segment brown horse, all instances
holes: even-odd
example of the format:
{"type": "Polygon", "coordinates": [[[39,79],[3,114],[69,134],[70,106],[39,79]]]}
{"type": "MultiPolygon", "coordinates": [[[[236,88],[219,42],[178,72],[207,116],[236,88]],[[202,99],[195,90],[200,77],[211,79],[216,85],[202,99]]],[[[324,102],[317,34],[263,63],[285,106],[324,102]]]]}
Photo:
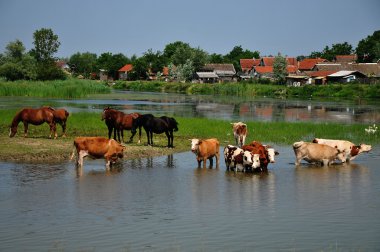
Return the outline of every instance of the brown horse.
{"type": "Polygon", "coordinates": [[[45,107],[43,108],[47,108],[51,110],[54,116],[54,118],[55,122],[61,125],[63,133],[62,137],[66,137],[66,122],[69,116],[69,112],[64,109],[55,109],[51,107],[45,107]]]}
{"type": "MultiPolygon", "coordinates": [[[[132,123],[134,119],[139,117],[141,115],[137,113],[126,114],[120,111],[119,111],[108,107],[103,110],[102,116],[102,120],[105,120],[105,122],[108,128],[108,136],[110,140],[112,133],[113,130],[114,132],[114,139],[119,141],[120,143],[120,131],[121,133],[123,143],[124,141],[124,137],[123,130],[132,130],[132,132],[132,136],[130,138],[129,142],[132,142],[133,140],[134,135],[136,134],[136,130],[133,130],[132,129],[132,123]],[[117,137],[116,139],[116,135],[117,133],[117,137]]],[[[140,127],[140,131],[141,133],[141,129],[140,127]]],[[[139,141],[140,143],[140,139],[139,137],[139,141]]]]}
{"type": "Polygon", "coordinates": [[[51,110],[46,108],[33,109],[31,108],[24,108],[15,115],[12,122],[9,136],[12,137],[17,133],[17,128],[19,123],[22,121],[24,125],[24,137],[27,137],[28,129],[28,125],[29,123],[33,125],[40,125],[46,122],[50,127],[50,133],[49,138],[51,138],[53,133],[56,140],[57,136],[56,129],[56,124],[54,118],[54,116],[51,110]]]}

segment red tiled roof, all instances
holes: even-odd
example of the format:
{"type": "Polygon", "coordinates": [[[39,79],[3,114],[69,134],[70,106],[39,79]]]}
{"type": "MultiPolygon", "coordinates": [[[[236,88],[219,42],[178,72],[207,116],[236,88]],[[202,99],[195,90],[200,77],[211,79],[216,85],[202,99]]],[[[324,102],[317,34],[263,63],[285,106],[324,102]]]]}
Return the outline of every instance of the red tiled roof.
{"type": "Polygon", "coordinates": [[[301,70],[310,70],[318,63],[324,62],[327,60],[320,58],[308,58],[299,62],[299,66],[298,69],[301,70]]]}
{"type": "Polygon", "coordinates": [[[132,64],[126,64],[126,65],[119,69],[118,72],[128,72],[132,70],[133,68],[132,64]]]}
{"type": "Polygon", "coordinates": [[[274,60],[276,58],[272,57],[263,57],[262,60],[264,66],[273,66],[274,60]]]}
{"type": "Polygon", "coordinates": [[[240,64],[243,71],[247,70],[251,70],[254,66],[258,66],[260,63],[260,59],[240,59],[240,64]]]}
{"type": "Polygon", "coordinates": [[[287,57],[286,60],[288,65],[292,65],[296,66],[297,64],[297,59],[293,57],[287,57]]]}
{"type": "Polygon", "coordinates": [[[255,68],[256,72],[261,73],[261,74],[264,73],[272,73],[273,71],[273,67],[271,66],[256,66],[255,68]]]}
{"type": "Polygon", "coordinates": [[[295,65],[288,65],[287,68],[287,72],[290,73],[296,73],[297,71],[297,66],[295,65]]]}
{"type": "Polygon", "coordinates": [[[336,71],[316,71],[309,73],[309,76],[312,77],[327,77],[325,76],[338,72],[336,71]]]}
{"type": "Polygon", "coordinates": [[[353,62],[357,60],[357,55],[355,54],[351,54],[353,55],[336,55],[335,58],[337,62],[353,62]]]}

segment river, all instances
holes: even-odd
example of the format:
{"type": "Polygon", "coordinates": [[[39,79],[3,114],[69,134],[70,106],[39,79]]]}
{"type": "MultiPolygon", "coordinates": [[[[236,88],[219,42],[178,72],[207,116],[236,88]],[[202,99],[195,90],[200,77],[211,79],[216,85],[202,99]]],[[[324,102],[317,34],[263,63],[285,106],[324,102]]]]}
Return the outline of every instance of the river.
{"type": "MultiPolygon", "coordinates": [[[[269,164],[269,174],[261,175],[226,172],[223,159],[219,168],[198,168],[194,154],[189,151],[168,156],[121,161],[111,172],[105,172],[104,161],[86,159],[82,176],[77,176],[73,161],[56,164],[0,163],[0,251],[194,251],[380,251],[380,161],[379,146],[374,146],[372,152],[361,155],[349,164],[339,164],[328,167],[318,167],[304,163],[299,168],[294,165],[294,154],[291,146],[275,145],[280,154],[276,159],[276,164],[269,164]]],[[[217,111],[204,113],[196,107],[200,104],[231,106],[228,102],[206,100],[194,103],[186,96],[165,102],[140,98],[153,95],[140,93],[136,94],[129,93],[121,95],[134,96],[138,105],[127,103],[131,99],[85,100],[81,101],[24,99],[22,103],[32,106],[48,105],[68,107],[71,111],[100,111],[105,106],[110,105],[125,109],[165,113],[178,115],[179,111],[185,115],[222,117],[228,119],[260,118],[264,120],[287,120],[284,116],[256,116],[256,101],[243,101],[238,104],[250,104],[248,112],[237,111],[235,104],[232,113],[217,111]]],[[[350,106],[337,103],[333,106],[347,109],[335,109],[335,113],[349,116],[337,116],[347,123],[359,121],[354,112],[362,109],[376,115],[379,108],[373,104],[350,106]]],[[[294,101],[278,101],[283,104],[295,103],[302,104],[303,112],[310,111],[306,104],[310,102],[312,107],[330,102],[294,101]]],[[[6,103],[3,98],[2,107],[19,108],[17,98],[6,103]]],[[[303,120],[303,116],[290,120],[303,120]]],[[[264,99],[268,104],[276,102],[264,99]]]]}

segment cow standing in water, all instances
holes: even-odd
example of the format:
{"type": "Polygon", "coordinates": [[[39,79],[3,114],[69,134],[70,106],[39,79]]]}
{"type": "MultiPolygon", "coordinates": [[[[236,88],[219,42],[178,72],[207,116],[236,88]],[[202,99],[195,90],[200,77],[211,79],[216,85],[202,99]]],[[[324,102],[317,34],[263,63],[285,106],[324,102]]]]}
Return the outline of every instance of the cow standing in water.
{"type": "Polygon", "coordinates": [[[345,140],[337,140],[327,139],[315,138],[312,143],[325,144],[338,149],[341,152],[345,152],[345,158],[347,162],[348,162],[354,159],[360,154],[364,152],[368,152],[372,150],[372,146],[364,144],[356,145],[353,143],[349,141],[345,140]]]}
{"type": "Polygon", "coordinates": [[[196,156],[196,158],[198,163],[198,167],[199,169],[203,160],[203,168],[207,168],[206,167],[207,158],[210,162],[210,169],[213,165],[213,157],[215,157],[216,161],[216,168],[219,168],[220,153],[219,152],[219,141],[215,138],[211,138],[213,139],[191,139],[191,150],[196,156]]]}
{"type": "Polygon", "coordinates": [[[84,157],[89,156],[95,159],[104,158],[106,161],[106,169],[109,170],[112,164],[116,162],[118,158],[123,158],[123,154],[125,147],[113,139],[109,139],[102,137],[76,137],[74,141],[74,148],[70,159],[72,160],[75,155],[77,156],[76,161],[76,168],[83,168],[83,161],[84,157]]]}
{"type": "Polygon", "coordinates": [[[236,122],[238,123],[231,123],[233,130],[233,132],[235,140],[237,146],[241,147],[245,144],[245,140],[248,133],[247,125],[241,122],[236,122]]]}
{"type": "Polygon", "coordinates": [[[341,161],[341,162],[345,162],[345,152],[341,152],[336,148],[324,144],[310,143],[302,141],[293,143],[293,149],[295,153],[296,159],[295,165],[299,165],[302,159],[310,163],[319,163],[325,166],[333,163],[337,159],[341,161]]]}

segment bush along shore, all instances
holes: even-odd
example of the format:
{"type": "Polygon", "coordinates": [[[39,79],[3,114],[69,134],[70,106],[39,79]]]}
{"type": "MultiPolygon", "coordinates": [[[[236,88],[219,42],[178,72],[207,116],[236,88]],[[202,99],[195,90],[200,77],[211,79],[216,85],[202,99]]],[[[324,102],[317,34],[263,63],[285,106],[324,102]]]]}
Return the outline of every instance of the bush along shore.
{"type": "Polygon", "coordinates": [[[362,84],[358,83],[344,84],[312,85],[307,85],[300,87],[289,87],[285,85],[263,84],[245,82],[229,83],[200,84],[198,83],[182,83],[151,81],[135,81],[131,82],[121,81],[117,81],[113,88],[117,89],[135,91],[158,92],[169,92],[192,94],[219,95],[247,97],[259,97],[288,98],[295,97],[307,99],[314,98],[330,98],[353,99],[376,99],[380,98],[380,84],[362,84]]]}
{"type": "MultiPolygon", "coordinates": [[[[107,137],[108,133],[105,123],[101,121],[98,113],[79,112],[70,114],[67,124],[67,138],[49,139],[49,126],[45,124],[38,126],[29,125],[28,139],[23,137],[23,124],[19,123],[17,135],[9,139],[9,126],[17,110],[0,111],[0,127],[1,131],[0,140],[3,144],[0,147],[0,160],[4,161],[27,162],[57,162],[68,161],[73,148],[73,139],[78,136],[100,136],[107,137]]],[[[380,132],[366,132],[369,125],[357,124],[323,123],[289,122],[265,122],[247,121],[249,132],[247,142],[258,140],[265,144],[288,145],[290,150],[293,142],[302,140],[311,141],[314,137],[340,139],[346,139],[355,143],[380,144],[380,132]]],[[[218,138],[222,146],[234,143],[230,121],[214,119],[175,117],[179,124],[179,131],[174,133],[174,149],[166,148],[167,140],[165,134],[154,134],[154,147],[146,146],[147,140],[143,128],[141,139],[143,144],[137,144],[138,134],[134,137],[133,143],[126,145],[125,159],[139,158],[153,156],[168,155],[179,152],[190,151],[190,138],[209,138],[214,137],[218,138]]],[[[124,133],[126,142],[130,137],[130,130],[124,133]]],[[[62,131],[61,127],[57,124],[57,131],[60,137],[62,131]]]]}

